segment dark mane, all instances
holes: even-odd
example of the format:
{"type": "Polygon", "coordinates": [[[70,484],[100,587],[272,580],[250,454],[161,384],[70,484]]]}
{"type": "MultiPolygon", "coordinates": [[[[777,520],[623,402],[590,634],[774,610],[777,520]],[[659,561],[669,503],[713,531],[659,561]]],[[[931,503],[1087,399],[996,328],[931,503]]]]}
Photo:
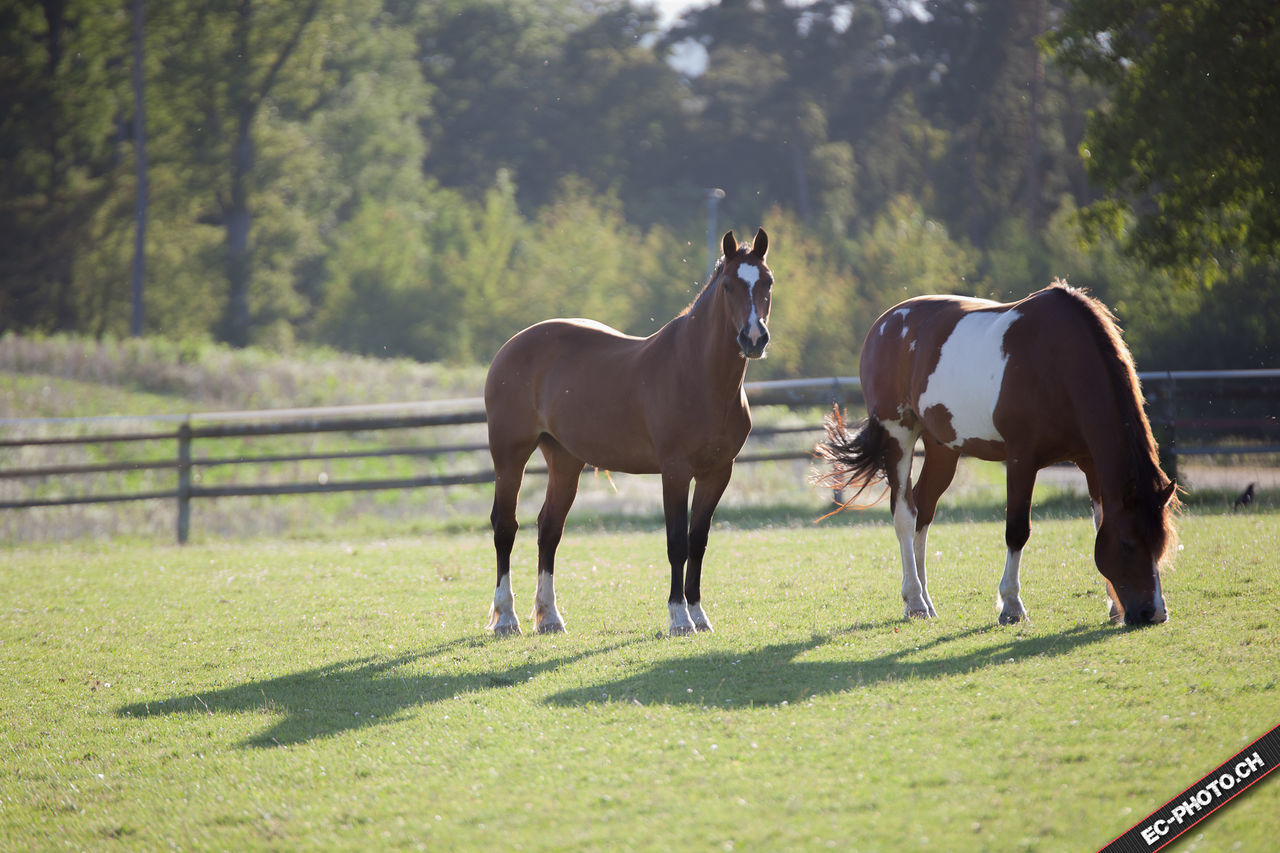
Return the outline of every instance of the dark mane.
{"type": "Polygon", "coordinates": [[[1129,477],[1135,488],[1136,509],[1147,540],[1158,562],[1163,562],[1176,547],[1177,539],[1173,518],[1179,506],[1176,494],[1166,503],[1161,502],[1160,492],[1170,481],[1159,466],[1158,449],[1144,406],[1144,398],[1134,362],[1116,318],[1109,308],[1082,289],[1073,287],[1060,280],[1055,280],[1046,291],[1056,291],[1071,297],[1071,302],[1079,306],[1087,318],[1096,343],[1104,354],[1110,380],[1120,406],[1129,477]]]}
{"type": "Polygon", "coordinates": [[[712,284],[724,270],[724,257],[722,256],[712,268],[712,274],[708,275],[707,280],[703,285],[698,294],[690,304],[685,306],[685,310],[675,316],[684,316],[692,311],[696,305],[698,305],[712,288],[712,284]]]}

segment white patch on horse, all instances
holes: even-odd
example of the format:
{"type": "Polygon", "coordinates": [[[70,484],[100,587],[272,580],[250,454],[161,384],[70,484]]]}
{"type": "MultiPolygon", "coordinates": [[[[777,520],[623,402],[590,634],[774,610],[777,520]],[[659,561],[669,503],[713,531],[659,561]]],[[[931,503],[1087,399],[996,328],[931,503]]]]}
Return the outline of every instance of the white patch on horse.
{"type": "Polygon", "coordinates": [[[535,633],[560,633],[565,631],[563,620],[557,608],[554,587],[554,575],[544,572],[538,572],[533,615],[535,633]]]}
{"type": "Polygon", "coordinates": [[[669,634],[673,636],[686,635],[694,633],[696,629],[690,614],[688,606],[684,602],[674,603],[669,601],[669,634]]]}
{"type": "Polygon", "coordinates": [[[700,603],[688,605],[688,612],[696,630],[700,632],[712,632],[713,629],[700,603]]]}
{"type": "Polygon", "coordinates": [[[878,332],[880,336],[884,335],[891,324],[894,318],[899,318],[902,324],[900,336],[905,338],[907,331],[906,322],[906,318],[910,312],[910,308],[900,308],[885,316],[881,321],[879,325],[878,332]]]}
{"type": "Polygon", "coordinates": [[[894,421],[883,421],[882,425],[890,438],[900,446],[902,452],[895,471],[897,487],[891,510],[895,529],[898,538],[903,568],[902,591],[905,618],[916,616],[928,617],[932,614],[926,588],[918,570],[915,551],[917,510],[911,504],[911,472],[914,447],[918,439],[918,433],[894,421]]]}
{"type": "Polygon", "coordinates": [[[1028,618],[1020,596],[1019,572],[1022,549],[1016,551],[1008,550],[1004,572],[998,588],[997,607],[1000,611],[999,620],[1001,624],[1012,624],[1028,618]]]}
{"type": "Polygon", "coordinates": [[[1016,310],[1003,312],[975,312],[962,317],[942,346],[937,366],[927,381],[918,403],[918,411],[923,415],[934,405],[941,405],[950,413],[955,439],[947,445],[956,449],[969,439],[1002,440],[993,422],[994,410],[999,397],[1008,356],[1003,347],[1004,337],[1012,323],[1020,316],[1016,310]]]}
{"type": "Polygon", "coordinates": [[[490,616],[487,629],[497,635],[520,634],[519,621],[514,609],[514,600],[509,574],[504,576],[496,588],[490,611],[490,616]]]}
{"type": "Polygon", "coordinates": [[[747,323],[749,341],[754,346],[761,337],[759,317],[754,298],[754,287],[759,280],[761,275],[759,267],[753,264],[742,263],[737,269],[737,277],[748,285],[748,300],[751,308],[747,323]]]}
{"type": "Polygon", "coordinates": [[[1158,565],[1153,567],[1155,578],[1155,582],[1153,602],[1155,608],[1155,612],[1153,616],[1153,621],[1158,623],[1166,621],[1168,618],[1167,610],[1163,596],[1160,572],[1158,565]]]}

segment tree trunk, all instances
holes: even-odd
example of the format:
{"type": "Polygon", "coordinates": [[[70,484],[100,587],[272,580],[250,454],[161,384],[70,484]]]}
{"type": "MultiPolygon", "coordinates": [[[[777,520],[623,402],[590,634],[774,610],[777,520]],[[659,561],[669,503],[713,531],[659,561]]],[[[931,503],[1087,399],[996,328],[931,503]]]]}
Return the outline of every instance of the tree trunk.
{"type": "Polygon", "coordinates": [[[249,202],[248,178],[253,164],[252,124],[257,110],[257,99],[251,78],[252,70],[249,35],[252,24],[252,0],[242,0],[237,6],[232,38],[233,49],[228,90],[230,105],[235,117],[234,136],[230,154],[229,190],[222,203],[222,214],[226,235],[226,270],[228,285],[227,301],[223,321],[222,337],[225,342],[238,347],[247,346],[250,341],[251,316],[249,302],[252,273],[250,238],[252,218],[249,202]]]}
{"type": "Polygon", "coordinates": [[[241,0],[237,5],[229,60],[231,64],[228,91],[230,107],[236,117],[235,138],[231,153],[229,190],[222,203],[222,213],[227,235],[226,258],[228,285],[228,298],[222,326],[223,339],[234,346],[247,346],[251,339],[252,314],[250,308],[250,295],[253,271],[251,238],[252,218],[249,183],[254,161],[253,124],[261,106],[272,90],[284,65],[295,51],[305,29],[317,14],[321,0],[312,0],[299,14],[296,25],[261,78],[255,79],[249,35],[253,26],[253,0],[241,0]]]}
{"type": "Polygon", "coordinates": [[[133,0],[134,53],[132,78],[134,99],[134,139],[136,175],[135,219],[136,223],[131,295],[131,336],[138,337],[142,335],[144,322],[143,290],[145,275],[145,252],[148,208],[148,170],[146,146],[144,80],[144,0],[133,0]]]}
{"type": "Polygon", "coordinates": [[[250,237],[252,218],[249,202],[248,180],[253,161],[253,149],[251,131],[252,113],[243,109],[238,119],[237,136],[233,149],[229,196],[223,212],[227,237],[226,254],[228,297],[224,322],[223,337],[226,342],[237,347],[247,346],[250,342],[251,315],[249,301],[252,272],[250,237]]]}

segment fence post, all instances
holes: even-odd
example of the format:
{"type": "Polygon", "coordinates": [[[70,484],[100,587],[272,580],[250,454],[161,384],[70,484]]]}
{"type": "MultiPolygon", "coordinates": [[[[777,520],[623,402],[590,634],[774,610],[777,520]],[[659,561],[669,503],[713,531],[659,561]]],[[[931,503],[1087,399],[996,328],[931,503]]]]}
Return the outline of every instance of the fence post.
{"type": "Polygon", "coordinates": [[[189,534],[190,512],[191,464],[191,443],[192,433],[190,421],[186,420],[180,425],[177,433],[178,449],[177,470],[178,474],[177,493],[177,527],[176,532],[178,545],[187,544],[189,534]]]}

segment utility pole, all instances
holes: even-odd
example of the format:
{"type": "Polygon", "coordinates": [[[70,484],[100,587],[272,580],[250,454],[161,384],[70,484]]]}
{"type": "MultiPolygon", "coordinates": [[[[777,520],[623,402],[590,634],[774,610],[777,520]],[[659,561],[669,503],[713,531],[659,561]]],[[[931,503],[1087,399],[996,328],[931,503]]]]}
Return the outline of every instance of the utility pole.
{"type": "Polygon", "coordinates": [[[707,243],[708,249],[706,278],[709,278],[720,255],[720,242],[717,232],[717,211],[719,202],[725,198],[726,194],[724,190],[719,188],[711,188],[706,191],[708,211],[708,222],[707,243]]]}

